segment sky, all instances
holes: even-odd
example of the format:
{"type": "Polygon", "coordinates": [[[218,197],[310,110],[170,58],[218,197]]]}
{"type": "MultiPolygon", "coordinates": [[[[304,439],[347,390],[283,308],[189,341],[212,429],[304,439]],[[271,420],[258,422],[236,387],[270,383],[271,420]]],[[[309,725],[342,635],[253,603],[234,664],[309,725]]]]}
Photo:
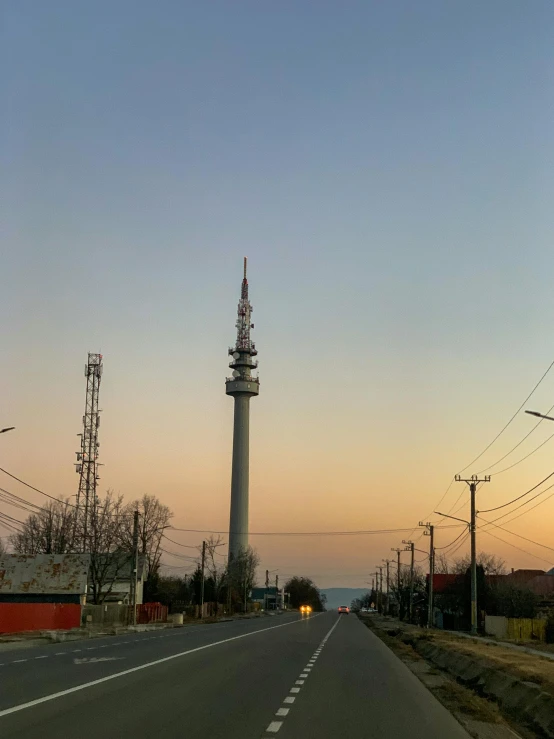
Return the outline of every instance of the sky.
{"type": "MultiPolygon", "coordinates": [[[[553,111],[554,7],[549,0],[342,2],[320,0],[180,2],[23,0],[4,3],[0,28],[0,78],[4,113],[0,121],[0,201],[2,342],[0,426],[17,426],[0,437],[0,466],[54,497],[75,495],[78,479],[73,466],[84,405],[86,352],[102,352],[101,490],[113,489],[129,500],[153,493],[172,508],[177,528],[227,531],[229,512],[233,402],[224,392],[244,255],[249,256],[249,281],[260,366],[260,396],[251,402],[250,530],[256,533],[405,529],[385,535],[311,536],[251,536],[264,572],[311,575],[318,585],[364,587],[379,563],[412,534],[422,561],[429,541],[411,527],[429,519],[454,475],[475,459],[506,424],[552,362],[554,146],[553,111]]],[[[500,438],[463,474],[492,474],[477,494],[480,511],[500,505],[526,491],[552,472],[553,442],[499,475],[554,433],[547,420],[510,454],[535,423],[521,411],[500,438]]],[[[479,533],[478,548],[502,556],[510,567],[550,568],[554,551],[491,527],[479,533]]],[[[550,525],[554,504],[545,491],[513,524],[498,522],[517,534],[554,548],[550,525]]],[[[440,507],[467,518],[469,495],[462,482],[451,485],[440,507]]],[[[532,397],[532,407],[546,412],[554,403],[554,369],[532,397]]],[[[0,485],[37,503],[46,499],[0,473],[0,485]]],[[[174,530],[172,538],[186,545],[198,545],[205,534],[174,530]]],[[[446,547],[461,529],[436,529],[436,545],[446,547]]],[[[165,562],[182,575],[190,563],[168,555],[165,562]]]]}

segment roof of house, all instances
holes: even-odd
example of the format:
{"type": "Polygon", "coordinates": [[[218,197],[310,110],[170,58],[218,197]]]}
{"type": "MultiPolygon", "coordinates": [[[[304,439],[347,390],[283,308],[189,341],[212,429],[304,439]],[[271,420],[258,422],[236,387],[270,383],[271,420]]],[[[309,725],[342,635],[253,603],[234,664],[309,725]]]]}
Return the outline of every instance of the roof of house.
{"type": "Polygon", "coordinates": [[[90,558],[90,554],[49,554],[29,555],[7,554],[0,557],[0,594],[86,594],[90,558]]]}

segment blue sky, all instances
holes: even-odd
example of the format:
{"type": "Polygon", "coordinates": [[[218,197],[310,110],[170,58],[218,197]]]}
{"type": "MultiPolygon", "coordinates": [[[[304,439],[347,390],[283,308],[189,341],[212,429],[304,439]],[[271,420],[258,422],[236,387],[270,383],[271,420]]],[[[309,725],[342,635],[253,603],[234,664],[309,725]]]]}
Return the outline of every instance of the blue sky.
{"type": "MultiPolygon", "coordinates": [[[[19,430],[2,444],[12,469],[61,494],[73,494],[72,459],[83,405],[85,352],[101,350],[106,356],[102,392],[104,481],[129,496],[152,490],[173,504],[177,517],[211,528],[227,525],[232,402],[223,395],[227,345],[232,344],[243,254],[248,254],[262,389],[253,409],[252,520],[267,529],[316,528],[355,528],[415,520],[429,508],[450,476],[489,442],[551,360],[552,266],[554,8],[550,2],[209,2],[62,2],[5,4],[0,39],[0,71],[5,111],[0,126],[2,218],[3,416],[19,430]],[[336,512],[337,495],[345,496],[345,508],[336,512]]],[[[509,483],[516,491],[543,471],[538,456],[509,483]]],[[[319,574],[326,563],[324,551],[313,562],[319,574]]]]}

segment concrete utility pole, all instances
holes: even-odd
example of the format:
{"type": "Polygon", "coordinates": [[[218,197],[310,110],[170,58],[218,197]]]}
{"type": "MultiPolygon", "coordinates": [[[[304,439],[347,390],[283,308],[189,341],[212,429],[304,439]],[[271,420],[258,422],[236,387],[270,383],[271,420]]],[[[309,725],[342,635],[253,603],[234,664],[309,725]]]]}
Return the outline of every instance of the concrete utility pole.
{"type": "Polygon", "coordinates": [[[138,578],[139,556],[139,511],[135,509],[133,520],[133,549],[130,584],[132,591],[132,597],[133,615],[132,622],[136,627],[137,621],[137,600],[138,578]]]}
{"type": "Polygon", "coordinates": [[[279,582],[279,578],[278,573],[275,578],[276,594],[276,608],[279,601],[279,588],[278,586],[279,582]]]}
{"type": "Polygon", "coordinates": [[[385,610],[387,615],[391,614],[390,613],[390,600],[389,596],[390,584],[390,577],[389,568],[390,562],[388,559],[384,559],[386,566],[386,606],[385,610]]]}
{"type": "Polygon", "coordinates": [[[258,352],[250,337],[250,330],[255,326],[251,321],[252,307],[248,299],[247,262],[245,257],[244,262],[244,275],[241,288],[241,297],[238,305],[237,332],[236,346],[229,349],[232,360],[229,366],[233,369],[232,377],[226,378],[226,394],[234,397],[234,419],[231,494],[229,539],[229,566],[248,546],[249,514],[249,425],[250,399],[259,395],[259,378],[251,375],[251,370],[257,368],[258,364],[254,359],[258,352]]]}
{"type": "Polygon", "coordinates": [[[414,581],[414,558],[415,546],[413,541],[407,541],[403,540],[402,543],[406,545],[405,551],[411,551],[410,574],[410,586],[409,609],[409,621],[412,622],[413,616],[413,603],[414,581]]]}
{"type": "Polygon", "coordinates": [[[202,545],[201,568],[201,583],[200,606],[200,618],[203,618],[204,594],[205,588],[205,565],[206,545],[206,541],[203,541],[202,545]]]}
{"type": "Polygon", "coordinates": [[[266,569],[265,585],[264,602],[264,610],[267,610],[267,603],[269,583],[269,570],[266,569]]]}
{"type": "Polygon", "coordinates": [[[400,616],[400,601],[401,579],[401,553],[403,550],[399,548],[391,548],[391,551],[397,552],[397,589],[398,607],[399,611],[397,615],[400,616]]]}
{"type": "Polygon", "coordinates": [[[478,634],[478,608],[477,597],[476,542],[476,511],[475,498],[478,484],[488,482],[490,482],[490,475],[480,480],[476,475],[472,475],[470,479],[463,479],[457,474],[454,479],[458,482],[464,482],[469,486],[470,492],[470,523],[471,545],[471,634],[478,634]]]}
{"type": "Polygon", "coordinates": [[[428,622],[427,624],[428,628],[432,628],[433,624],[433,598],[434,592],[433,588],[434,570],[435,551],[434,548],[434,526],[429,522],[426,523],[420,522],[419,525],[425,527],[424,535],[430,537],[429,568],[428,599],[428,622]]]}

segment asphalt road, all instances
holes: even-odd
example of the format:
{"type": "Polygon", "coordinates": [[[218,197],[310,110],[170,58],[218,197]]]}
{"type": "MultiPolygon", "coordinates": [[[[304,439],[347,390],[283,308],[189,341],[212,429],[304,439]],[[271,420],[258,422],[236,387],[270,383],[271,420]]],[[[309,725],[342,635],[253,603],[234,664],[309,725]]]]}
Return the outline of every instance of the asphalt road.
{"type": "Polygon", "coordinates": [[[329,613],[307,617],[291,614],[264,619],[112,637],[0,653],[0,736],[4,739],[115,738],[212,739],[264,739],[278,735],[280,739],[303,739],[352,736],[382,739],[468,739],[469,735],[397,658],[355,617],[329,613]]]}

